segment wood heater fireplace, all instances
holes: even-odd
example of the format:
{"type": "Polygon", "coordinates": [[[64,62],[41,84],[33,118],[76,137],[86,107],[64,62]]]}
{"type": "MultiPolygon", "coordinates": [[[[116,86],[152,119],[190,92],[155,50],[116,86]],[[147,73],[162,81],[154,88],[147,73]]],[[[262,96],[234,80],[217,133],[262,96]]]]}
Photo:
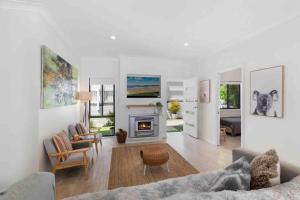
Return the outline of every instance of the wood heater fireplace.
{"type": "Polygon", "coordinates": [[[159,119],[158,115],[148,115],[144,116],[130,115],[129,120],[129,137],[133,138],[136,137],[155,137],[159,135],[159,119]]]}

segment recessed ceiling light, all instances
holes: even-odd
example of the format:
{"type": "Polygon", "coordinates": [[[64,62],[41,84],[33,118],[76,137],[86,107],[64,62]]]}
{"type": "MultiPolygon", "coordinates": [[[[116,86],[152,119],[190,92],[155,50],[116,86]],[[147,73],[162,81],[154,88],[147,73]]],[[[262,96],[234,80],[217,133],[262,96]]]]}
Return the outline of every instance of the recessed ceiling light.
{"type": "Polygon", "coordinates": [[[110,37],[111,40],[116,40],[116,36],[113,35],[111,36],[110,37]]]}
{"type": "Polygon", "coordinates": [[[183,44],[185,47],[189,46],[189,44],[190,43],[186,42],[183,44]]]}

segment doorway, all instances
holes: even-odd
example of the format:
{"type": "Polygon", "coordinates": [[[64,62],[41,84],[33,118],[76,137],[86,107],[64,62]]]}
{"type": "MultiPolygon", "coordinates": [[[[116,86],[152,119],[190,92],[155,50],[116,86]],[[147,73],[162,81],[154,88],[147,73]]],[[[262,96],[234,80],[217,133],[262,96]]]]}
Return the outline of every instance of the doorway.
{"type": "Polygon", "coordinates": [[[242,146],[243,125],[243,104],[242,91],[243,85],[242,68],[236,68],[231,70],[219,73],[217,81],[217,103],[218,115],[217,119],[218,127],[217,133],[218,135],[217,140],[217,144],[225,148],[230,149],[238,148],[242,146]]]}

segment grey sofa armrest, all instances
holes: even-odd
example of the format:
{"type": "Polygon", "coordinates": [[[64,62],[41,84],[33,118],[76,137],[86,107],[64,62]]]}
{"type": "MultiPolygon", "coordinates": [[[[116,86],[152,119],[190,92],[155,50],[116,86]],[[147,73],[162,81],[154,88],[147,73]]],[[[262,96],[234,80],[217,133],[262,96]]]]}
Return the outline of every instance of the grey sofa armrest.
{"type": "Polygon", "coordinates": [[[44,172],[39,172],[33,174],[26,178],[16,183],[9,188],[2,194],[0,196],[0,200],[54,200],[56,199],[55,188],[55,178],[53,174],[52,173],[44,172]]]}
{"type": "MultiPolygon", "coordinates": [[[[295,177],[299,175],[300,175],[300,167],[290,164],[286,162],[280,161],[281,175],[281,183],[283,183],[287,182],[291,180],[295,177]]],[[[244,156],[248,161],[250,163],[253,159],[256,156],[260,154],[257,152],[246,149],[242,149],[240,148],[238,149],[233,149],[232,152],[232,160],[234,161],[244,156]]]]}

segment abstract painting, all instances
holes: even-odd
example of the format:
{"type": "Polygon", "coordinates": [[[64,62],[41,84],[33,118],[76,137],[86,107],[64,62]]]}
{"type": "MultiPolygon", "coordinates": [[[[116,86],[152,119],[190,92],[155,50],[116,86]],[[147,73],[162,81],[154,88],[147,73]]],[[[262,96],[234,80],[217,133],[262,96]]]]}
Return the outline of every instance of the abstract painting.
{"type": "Polygon", "coordinates": [[[205,81],[200,81],[200,103],[209,103],[210,101],[210,80],[203,80],[205,81]]]}
{"type": "Polygon", "coordinates": [[[284,91],[283,87],[284,83],[284,66],[276,66],[274,67],[266,68],[253,71],[250,74],[250,91],[251,99],[250,97],[251,107],[251,114],[270,117],[281,118],[283,117],[283,99],[284,91]]]}
{"type": "Polygon", "coordinates": [[[42,78],[41,89],[41,108],[49,108],[69,105],[76,104],[76,100],[75,97],[78,86],[78,70],[66,61],[61,57],[45,46],[42,46],[42,67],[41,74],[42,78]]]}
{"type": "Polygon", "coordinates": [[[127,98],[160,98],[161,82],[161,78],[160,76],[142,75],[128,75],[127,78],[127,98]]]}

